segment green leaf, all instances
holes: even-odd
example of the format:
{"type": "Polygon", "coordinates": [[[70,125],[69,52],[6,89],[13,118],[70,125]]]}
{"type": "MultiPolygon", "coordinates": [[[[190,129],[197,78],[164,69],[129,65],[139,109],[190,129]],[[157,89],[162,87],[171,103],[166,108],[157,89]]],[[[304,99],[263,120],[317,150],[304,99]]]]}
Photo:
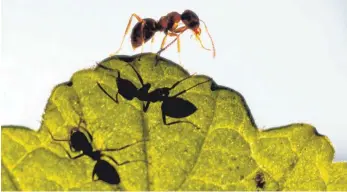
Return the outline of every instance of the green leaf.
{"type": "MultiPolygon", "coordinates": [[[[221,87],[211,82],[200,85],[179,96],[193,103],[199,109],[189,116],[180,120],[193,122],[196,126],[186,123],[180,123],[168,126],[163,124],[161,109],[161,102],[151,103],[148,111],[144,113],[142,109],[142,102],[135,98],[129,102],[119,94],[119,104],[115,103],[100,90],[96,83],[99,82],[114,98],[117,92],[116,74],[99,66],[76,72],[69,82],[61,84],[55,87],[47,104],[40,129],[36,132],[22,127],[6,126],[2,128],[2,190],[184,190],[347,190],[347,162],[333,163],[334,150],[327,137],[318,134],[315,128],[307,124],[295,124],[267,130],[261,130],[257,128],[242,95],[231,89],[221,87]],[[92,172],[96,162],[86,156],[74,160],[68,158],[64,149],[75,157],[78,153],[71,152],[68,142],[53,141],[49,134],[48,130],[57,138],[69,138],[71,128],[77,127],[81,117],[86,121],[86,128],[93,137],[93,145],[95,149],[118,148],[145,139],[150,140],[116,152],[104,152],[120,162],[146,159],[148,163],[141,161],[119,166],[114,165],[120,175],[121,185],[110,185],[101,181],[92,181],[92,172]]],[[[151,83],[151,91],[160,87],[169,87],[179,80],[190,75],[183,68],[169,61],[161,59],[155,66],[155,54],[142,54],[140,62],[137,56],[113,56],[99,63],[105,67],[119,70],[122,78],[130,80],[140,89],[141,85],[135,73],[128,63],[133,64],[141,75],[145,83],[151,83]]],[[[197,75],[184,81],[172,90],[171,96],[198,83],[207,80],[206,76],[197,75]]],[[[167,122],[178,120],[168,117],[167,122]]]]}

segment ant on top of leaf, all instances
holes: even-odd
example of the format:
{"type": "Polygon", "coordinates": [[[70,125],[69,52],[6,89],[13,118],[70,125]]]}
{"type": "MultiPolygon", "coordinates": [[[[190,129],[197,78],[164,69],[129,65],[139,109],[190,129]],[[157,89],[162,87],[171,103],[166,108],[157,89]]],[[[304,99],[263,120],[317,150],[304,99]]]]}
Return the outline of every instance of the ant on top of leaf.
{"type": "Polygon", "coordinates": [[[159,55],[176,41],[177,41],[177,46],[178,54],[180,51],[180,41],[179,36],[183,33],[188,29],[192,30],[192,31],[196,38],[199,42],[201,47],[207,50],[212,51],[205,47],[202,42],[200,38],[201,31],[200,24],[201,21],[204,25],[207,33],[211,41],[212,46],[213,58],[216,54],[214,43],[205,23],[205,22],[200,19],[197,14],[190,10],[185,10],[181,15],[177,12],[171,12],[164,16],[163,16],[157,21],[151,18],[147,18],[143,19],[136,14],[132,14],[130,18],[124,34],[119,48],[113,55],[117,54],[121,50],[125,37],[129,30],[133,17],[135,17],[138,21],[133,28],[131,34],[131,43],[134,50],[142,45],[141,52],[143,52],[143,45],[151,39],[152,44],[154,41],[154,36],[156,32],[164,32],[165,35],[162,41],[160,50],[156,53],[159,55]],[[167,36],[176,37],[172,42],[165,46],[167,36]],[[184,26],[178,26],[181,21],[183,22],[184,26]]]}

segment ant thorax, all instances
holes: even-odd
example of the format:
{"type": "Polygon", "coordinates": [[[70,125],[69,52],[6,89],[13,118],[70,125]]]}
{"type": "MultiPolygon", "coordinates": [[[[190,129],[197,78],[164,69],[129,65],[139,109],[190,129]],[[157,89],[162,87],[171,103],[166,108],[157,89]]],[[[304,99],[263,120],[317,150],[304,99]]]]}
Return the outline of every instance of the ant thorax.
{"type": "Polygon", "coordinates": [[[170,31],[174,32],[174,31],[178,26],[178,24],[181,20],[181,15],[177,12],[172,12],[168,14],[167,17],[167,29],[170,31]]]}
{"type": "Polygon", "coordinates": [[[157,30],[163,32],[165,30],[167,32],[166,30],[168,25],[167,16],[162,16],[156,24],[157,25],[156,29],[157,27],[157,30]]]}

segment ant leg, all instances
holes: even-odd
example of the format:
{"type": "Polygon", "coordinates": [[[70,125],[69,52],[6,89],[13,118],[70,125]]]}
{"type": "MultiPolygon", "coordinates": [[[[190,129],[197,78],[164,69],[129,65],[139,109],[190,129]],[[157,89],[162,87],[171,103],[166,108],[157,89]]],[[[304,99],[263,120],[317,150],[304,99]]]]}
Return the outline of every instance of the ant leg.
{"type": "Polygon", "coordinates": [[[62,146],[63,149],[70,159],[77,159],[85,155],[84,153],[78,155],[74,157],[72,157],[68,151],[64,148],[62,146]]]}
{"type": "Polygon", "coordinates": [[[142,42],[141,49],[141,53],[143,53],[144,45],[144,29],[145,23],[143,20],[141,23],[141,44],[142,42]]]}
{"type": "Polygon", "coordinates": [[[213,57],[217,56],[216,55],[216,52],[213,40],[210,34],[206,25],[204,21],[200,20],[204,25],[205,27],[205,29],[211,41],[213,52],[213,57]]]}
{"type": "MultiPolygon", "coordinates": [[[[52,140],[57,141],[66,141],[70,142],[70,139],[58,139],[54,138],[53,134],[48,130],[47,130],[50,135],[52,139],[52,140]]],[[[74,148],[70,145],[72,144],[69,145],[71,151],[75,152],[74,148]]],[[[70,131],[70,135],[71,133],[71,131],[75,129],[73,129],[70,131]]],[[[64,149],[67,154],[68,152],[64,149]]]]}
{"type": "Polygon", "coordinates": [[[176,35],[173,35],[177,37],[166,46],[165,47],[160,49],[157,53],[156,59],[157,58],[160,56],[161,52],[162,52],[168,48],[170,46],[176,41],[178,40],[179,36],[180,35],[189,28],[185,27],[187,26],[182,26],[184,27],[180,27],[175,30],[174,33],[172,33],[170,34],[174,34],[176,35]],[[176,34],[175,33],[179,33],[178,35],[176,34]]]}
{"type": "Polygon", "coordinates": [[[171,97],[176,97],[182,94],[183,94],[189,90],[194,88],[197,87],[197,86],[205,83],[211,81],[211,79],[208,79],[208,80],[201,82],[187,89],[180,92],[173,96],[171,97]]]}
{"type": "MultiPolygon", "coordinates": [[[[145,110],[147,103],[145,105],[144,102],[142,103],[143,105],[143,110],[145,113],[145,110]]],[[[146,110],[147,110],[147,109],[146,108],[146,110]]]]}
{"type": "Polygon", "coordinates": [[[193,123],[189,121],[184,121],[180,120],[168,123],[167,124],[165,112],[163,110],[162,112],[162,119],[164,124],[167,125],[171,125],[179,123],[188,123],[192,125],[197,129],[201,129],[193,123]]]}
{"type": "Polygon", "coordinates": [[[150,101],[147,101],[146,105],[143,104],[143,111],[146,112],[147,112],[148,109],[150,104],[150,101]]]}
{"type": "Polygon", "coordinates": [[[119,101],[118,98],[119,92],[117,90],[116,97],[116,103],[120,102],[119,101]]]}
{"type": "MultiPolygon", "coordinates": [[[[118,96],[119,92],[117,90],[116,99],[113,98],[101,85],[97,82],[98,87],[109,97],[114,101],[117,103],[119,103],[118,100],[118,96]]],[[[110,71],[114,72],[117,71],[117,75],[118,77],[116,78],[120,78],[121,75],[119,70],[110,68],[107,67],[102,65],[97,65],[104,69],[110,71]]]]}
{"type": "Polygon", "coordinates": [[[128,63],[132,68],[135,72],[142,86],[144,86],[144,83],[142,78],[138,72],[132,64],[128,63]]]}
{"type": "Polygon", "coordinates": [[[108,148],[100,150],[101,151],[119,151],[134,145],[142,142],[149,141],[148,139],[144,140],[143,140],[135,142],[131,144],[129,144],[119,148],[109,149],[108,148]]]}
{"type": "Polygon", "coordinates": [[[180,54],[181,48],[180,50],[181,45],[180,44],[180,39],[178,34],[177,36],[177,33],[181,34],[187,30],[188,28],[185,26],[181,27],[180,27],[176,29],[175,28],[173,35],[174,33],[174,37],[175,35],[177,39],[177,49],[179,57],[179,61],[181,65],[181,58],[180,54]]]}
{"type": "Polygon", "coordinates": [[[153,36],[151,40],[151,53],[153,49],[154,37],[156,36],[153,36]]]}
{"type": "MultiPolygon", "coordinates": [[[[178,34],[176,38],[163,48],[160,49],[157,53],[157,58],[161,53],[162,52],[164,51],[176,41],[177,41],[178,38],[177,37],[181,34],[178,34]]],[[[170,33],[173,34],[175,33],[170,33]]]]}
{"type": "Polygon", "coordinates": [[[161,48],[162,50],[165,45],[168,34],[165,34],[165,35],[162,41],[161,46],[161,48]]]}
{"type": "Polygon", "coordinates": [[[146,160],[139,160],[127,161],[121,162],[123,163],[118,163],[113,157],[106,155],[101,155],[109,158],[118,166],[125,165],[126,164],[136,162],[141,162],[139,161],[144,162],[148,163],[147,162],[146,160]]]}
{"type": "MultiPolygon", "coordinates": [[[[115,102],[118,103],[120,103],[118,101],[118,97],[115,99],[104,89],[101,85],[97,82],[98,87],[111,99],[115,102]]],[[[118,96],[118,91],[117,90],[117,94],[118,96]]]]}
{"type": "Polygon", "coordinates": [[[129,28],[131,24],[133,17],[134,17],[136,18],[138,22],[143,22],[143,21],[137,14],[133,13],[130,17],[129,21],[126,28],[125,32],[122,39],[121,44],[118,50],[113,54],[110,55],[114,55],[118,53],[121,49],[124,42],[125,37],[129,30],[129,28]]]}
{"type": "Polygon", "coordinates": [[[84,153],[83,155],[83,153],[74,157],[73,157],[68,153],[67,153],[70,159],[77,159],[85,155],[84,153]]]}
{"type": "Polygon", "coordinates": [[[181,59],[180,48],[180,39],[178,35],[177,38],[177,50],[179,58],[179,64],[182,65],[181,59]]]}
{"type": "Polygon", "coordinates": [[[53,134],[47,129],[47,130],[50,135],[52,139],[52,140],[57,141],[70,141],[70,139],[60,139],[54,138],[53,134]]]}
{"type": "Polygon", "coordinates": [[[182,26],[180,27],[175,29],[174,32],[175,33],[180,33],[180,34],[187,30],[188,28],[186,26],[182,26]]]}
{"type": "Polygon", "coordinates": [[[175,33],[170,33],[169,31],[168,35],[172,37],[176,37],[177,41],[177,50],[179,58],[179,63],[181,64],[180,48],[180,40],[179,35],[175,33]]]}
{"type": "Polygon", "coordinates": [[[167,35],[166,33],[162,41],[160,50],[159,50],[156,55],[156,59],[155,66],[157,65],[159,60],[158,57],[159,57],[161,52],[162,52],[161,49],[162,50],[166,42],[167,36],[167,35]]]}
{"type": "Polygon", "coordinates": [[[163,48],[158,51],[157,53],[157,57],[159,57],[161,53],[162,52],[168,48],[170,46],[176,41],[177,41],[177,38],[175,38],[175,39],[163,48]]]}

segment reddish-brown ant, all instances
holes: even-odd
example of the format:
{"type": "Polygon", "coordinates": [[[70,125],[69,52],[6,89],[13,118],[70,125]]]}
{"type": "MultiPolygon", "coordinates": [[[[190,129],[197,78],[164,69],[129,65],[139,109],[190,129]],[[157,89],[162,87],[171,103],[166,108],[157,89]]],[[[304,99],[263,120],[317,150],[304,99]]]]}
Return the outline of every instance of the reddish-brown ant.
{"type": "Polygon", "coordinates": [[[157,21],[151,18],[142,19],[135,13],[131,15],[122,40],[119,48],[115,54],[116,54],[121,50],[125,37],[129,30],[133,17],[135,17],[138,21],[135,25],[132,30],[131,37],[131,42],[133,49],[135,49],[142,45],[141,53],[143,50],[143,45],[152,38],[152,44],[154,40],[154,36],[156,32],[164,32],[165,36],[162,41],[161,48],[158,52],[158,55],[177,40],[177,49],[180,53],[180,42],[179,37],[182,33],[188,29],[192,30],[195,36],[199,41],[201,47],[207,50],[211,50],[204,47],[200,38],[201,31],[200,26],[200,21],[204,24],[207,34],[208,34],[212,44],[213,57],[215,57],[215,49],[214,44],[212,38],[207,29],[205,22],[200,19],[197,14],[190,10],[185,10],[181,15],[177,12],[171,12],[165,16],[163,16],[157,21]],[[167,36],[177,37],[164,48],[167,36]],[[178,27],[179,21],[183,22],[184,26],[178,27]]]}

